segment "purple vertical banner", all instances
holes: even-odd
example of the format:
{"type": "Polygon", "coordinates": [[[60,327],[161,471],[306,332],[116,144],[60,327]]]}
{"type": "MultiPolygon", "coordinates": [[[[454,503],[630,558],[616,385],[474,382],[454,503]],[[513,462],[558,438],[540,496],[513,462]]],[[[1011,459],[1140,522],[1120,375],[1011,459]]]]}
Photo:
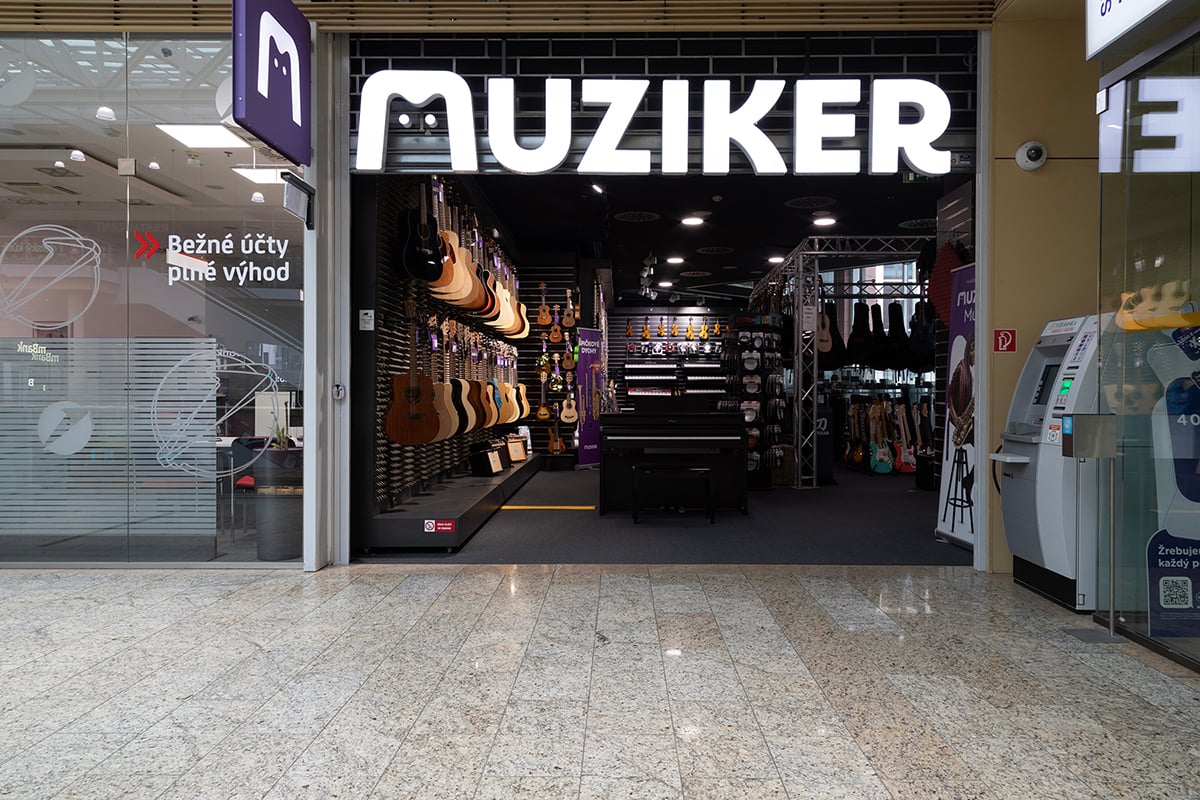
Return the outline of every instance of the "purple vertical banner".
{"type": "Polygon", "coordinates": [[[598,464],[600,451],[599,397],[602,390],[601,354],[602,340],[600,331],[595,329],[576,328],[579,344],[579,353],[576,361],[577,379],[577,406],[579,410],[577,466],[589,466],[598,464]]]}
{"type": "Polygon", "coordinates": [[[982,521],[976,519],[978,490],[975,425],[975,395],[974,386],[976,370],[975,311],[975,264],[967,264],[951,272],[951,318],[946,320],[949,330],[946,407],[938,517],[936,531],[939,536],[953,539],[970,546],[974,545],[976,525],[982,521]]]}

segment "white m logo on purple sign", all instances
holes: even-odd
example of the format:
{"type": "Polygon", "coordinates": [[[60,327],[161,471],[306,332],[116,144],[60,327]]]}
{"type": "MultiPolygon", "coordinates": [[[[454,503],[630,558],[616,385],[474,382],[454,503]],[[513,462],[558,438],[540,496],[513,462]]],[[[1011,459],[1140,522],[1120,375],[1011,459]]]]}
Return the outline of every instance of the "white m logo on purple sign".
{"type": "Polygon", "coordinates": [[[263,12],[260,18],[258,50],[257,91],[263,98],[269,99],[269,87],[272,47],[288,60],[286,64],[281,64],[280,59],[275,57],[273,66],[290,79],[292,120],[298,126],[302,125],[301,108],[300,55],[295,40],[281,24],[268,12],[263,12]]]}

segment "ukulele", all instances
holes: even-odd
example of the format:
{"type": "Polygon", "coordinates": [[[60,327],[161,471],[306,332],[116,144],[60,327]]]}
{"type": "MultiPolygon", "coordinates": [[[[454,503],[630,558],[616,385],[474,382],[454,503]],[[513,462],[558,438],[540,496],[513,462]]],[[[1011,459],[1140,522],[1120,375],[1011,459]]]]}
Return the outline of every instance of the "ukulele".
{"type": "Polygon", "coordinates": [[[672,323],[670,329],[670,333],[672,337],[678,336],[678,317],[673,317],[672,323]]]}
{"type": "Polygon", "coordinates": [[[549,337],[546,332],[541,334],[541,354],[538,358],[538,375],[544,375],[550,371],[550,354],[546,353],[546,342],[549,337]]]}
{"type": "Polygon", "coordinates": [[[702,340],[707,340],[709,336],[709,324],[706,316],[704,315],[701,329],[699,335],[702,340]]]}
{"type": "Polygon", "coordinates": [[[575,311],[572,299],[572,293],[570,289],[567,289],[567,305],[562,322],[562,326],[568,328],[574,327],[576,323],[575,311]]]}
{"type": "Polygon", "coordinates": [[[657,329],[657,334],[660,338],[666,335],[665,317],[660,317],[660,322],[657,329]]]}
{"type": "Polygon", "coordinates": [[[573,370],[576,364],[574,354],[574,349],[569,332],[564,337],[565,347],[562,362],[563,368],[567,370],[573,370]]]}
{"type": "Polygon", "coordinates": [[[550,325],[552,321],[549,307],[546,302],[546,296],[545,292],[546,286],[545,282],[540,283],[541,295],[541,303],[538,308],[538,314],[536,320],[537,324],[543,326],[550,325]]]}
{"type": "Polygon", "coordinates": [[[536,419],[544,421],[550,419],[550,410],[547,405],[546,396],[546,386],[548,377],[545,372],[540,372],[539,376],[541,384],[541,391],[539,405],[535,414],[536,419]]]}
{"type": "Polygon", "coordinates": [[[563,403],[559,418],[563,423],[572,424],[578,421],[579,417],[577,411],[576,402],[572,385],[572,373],[568,372],[566,378],[566,386],[567,396],[563,403]]]}
{"type": "Polygon", "coordinates": [[[560,306],[556,304],[553,307],[554,314],[549,336],[549,340],[554,343],[558,343],[562,341],[563,337],[562,331],[559,322],[559,314],[560,306]]]}
{"type": "Polygon", "coordinates": [[[563,387],[563,379],[560,370],[560,354],[555,353],[551,356],[554,362],[554,369],[553,374],[549,376],[550,386],[551,391],[562,391],[563,387]]]}
{"type": "Polygon", "coordinates": [[[396,375],[392,377],[392,397],[385,418],[385,429],[390,441],[403,445],[417,445],[432,442],[438,434],[440,423],[434,403],[433,385],[430,376],[416,372],[417,327],[415,316],[416,312],[415,301],[409,300],[406,304],[406,313],[410,320],[410,360],[408,376],[396,375]]]}
{"type": "Polygon", "coordinates": [[[648,316],[645,316],[644,322],[641,333],[641,339],[646,340],[650,339],[651,333],[648,316]]]}

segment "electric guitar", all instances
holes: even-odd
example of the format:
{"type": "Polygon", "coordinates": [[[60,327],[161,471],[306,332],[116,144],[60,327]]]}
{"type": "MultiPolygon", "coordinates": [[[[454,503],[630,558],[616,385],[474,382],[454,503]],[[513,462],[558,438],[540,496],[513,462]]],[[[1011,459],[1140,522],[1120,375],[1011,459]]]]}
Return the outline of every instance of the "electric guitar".
{"type": "Polygon", "coordinates": [[[559,322],[559,314],[560,306],[556,304],[553,308],[554,313],[551,327],[549,335],[549,340],[554,343],[558,343],[562,341],[563,337],[562,331],[559,322]]]}
{"type": "Polygon", "coordinates": [[[908,411],[906,405],[897,404],[895,410],[895,417],[897,436],[893,441],[893,445],[896,451],[895,462],[897,471],[907,474],[916,472],[916,461],[913,447],[910,442],[908,430],[908,411]]]}
{"type": "Polygon", "coordinates": [[[881,401],[875,401],[869,409],[871,441],[870,446],[870,467],[873,472],[883,474],[890,473],[892,469],[891,453],[884,440],[883,426],[884,422],[883,407],[881,401]]]}
{"type": "Polygon", "coordinates": [[[546,372],[540,372],[539,376],[541,384],[541,391],[539,405],[535,413],[536,419],[545,421],[550,419],[550,410],[547,405],[546,394],[546,386],[548,378],[546,372]]]}
{"type": "Polygon", "coordinates": [[[568,372],[566,378],[566,386],[567,396],[563,403],[559,418],[563,423],[572,424],[578,421],[579,417],[577,411],[576,402],[572,385],[572,373],[568,372]]]}
{"type": "Polygon", "coordinates": [[[536,320],[536,324],[543,326],[551,325],[552,320],[549,306],[547,305],[545,292],[546,286],[545,282],[540,282],[541,296],[541,303],[538,308],[538,314],[536,320]]]}
{"type": "Polygon", "coordinates": [[[576,319],[575,310],[572,299],[572,293],[570,289],[567,289],[567,305],[562,322],[562,326],[568,328],[574,327],[576,323],[576,319]]]}
{"type": "MultiPolygon", "coordinates": [[[[549,432],[550,436],[550,442],[548,448],[549,453],[554,454],[560,454],[565,453],[566,449],[565,443],[559,434],[557,419],[549,432]]],[[[556,415],[558,411],[558,403],[554,403],[554,410],[556,415]]]]}
{"type": "Polygon", "coordinates": [[[409,300],[406,304],[406,313],[410,320],[410,360],[408,376],[396,375],[392,377],[392,396],[385,418],[385,430],[390,440],[400,445],[418,445],[432,442],[438,434],[440,423],[434,403],[433,385],[430,376],[416,372],[417,329],[415,301],[409,300]]]}

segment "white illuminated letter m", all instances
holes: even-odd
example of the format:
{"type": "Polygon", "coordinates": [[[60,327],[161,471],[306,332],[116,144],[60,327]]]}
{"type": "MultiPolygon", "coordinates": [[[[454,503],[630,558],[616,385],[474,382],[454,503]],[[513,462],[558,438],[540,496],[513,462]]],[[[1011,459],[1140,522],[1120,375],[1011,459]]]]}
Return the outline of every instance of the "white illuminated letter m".
{"type": "Polygon", "coordinates": [[[355,169],[361,172],[383,172],[388,126],[388,117],[391,101],[399,96],[420,109],[437,97],[444,98],[446,105],[451,167],[454,172],[478,172],[478,158],[475,141],[473,102],[469,87],[459,75],[446,71],[399,70],[383,70],[370,75],[362,87],[361,95],[355,169]]]}

